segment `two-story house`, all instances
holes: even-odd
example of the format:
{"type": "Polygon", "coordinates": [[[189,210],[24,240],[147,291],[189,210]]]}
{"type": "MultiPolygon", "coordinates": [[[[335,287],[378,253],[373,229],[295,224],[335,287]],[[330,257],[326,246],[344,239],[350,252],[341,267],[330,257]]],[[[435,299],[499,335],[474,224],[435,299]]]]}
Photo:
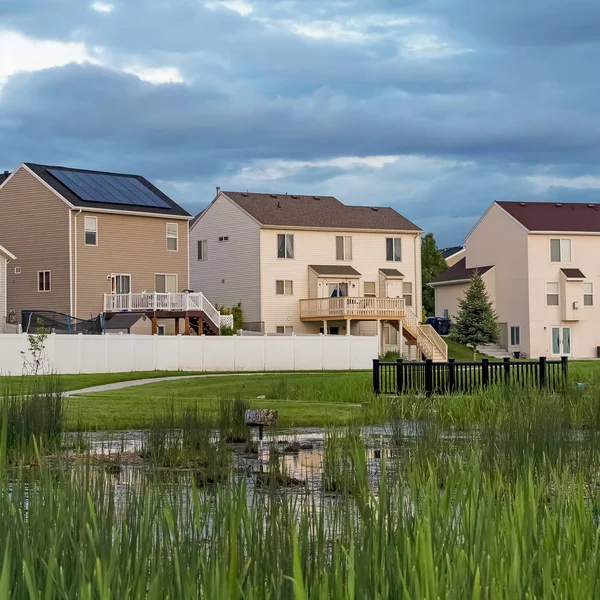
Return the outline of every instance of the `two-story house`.
{"type": "Polygon", "coordinates": [[[0,239],[19,258],[10,263],[7,280],[7,308],[18,321],[22,310],[54,311],[86,320],[103,312],[108,320],[117,313],[136,311],[142,315],[134,330],[139,333],[161,333],[178,332],[181,318],[186,331],[203,317],[201,307],[192,304],[194,299],[182,293],[188,289],[188,247],[189,213],[142,176],[23,163],[0,186],[0,239]]]}
{"type": "Polygon", "coordinates": [[[436,314],[455,316],[459,300],[464,294],[470,274],[477,268],[482,274],[488,291],[499,317],[502,347],[510,352],[519,351],[530,357],[567,355],[576,358],[596,358],[600,344],[600,302],[595,298],[600,270],[600,204],[521,202],[494,202],[465,239],[465,257],[450,268],[432,283],[436,294],[436,314]]]}
{"type": "Polygon", "coordinates": [[[421,284],[421,229],[390,207],[347,206],[334,197],[218,191],[215,200],[193,221],[190,232],[190,276],[192,287],[202,289],[211,302],[226,306],[242,305],[245,329],[271,334],[313,334],[380,335],[382,349],[404,350],[404,340],[427,356],[438,359],[445,357],[445,345],[431,328],[420,324],[422,311],[421,284]]]}

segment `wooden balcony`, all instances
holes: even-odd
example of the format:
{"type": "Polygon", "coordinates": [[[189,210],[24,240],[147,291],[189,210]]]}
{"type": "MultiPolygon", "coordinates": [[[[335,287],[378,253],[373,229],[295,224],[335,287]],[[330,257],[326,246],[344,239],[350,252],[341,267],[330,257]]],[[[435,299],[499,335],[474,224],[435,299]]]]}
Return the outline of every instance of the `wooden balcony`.
{"type": "Polygon", "coordinates": [[[300,299],[300,317],[302,321],[319,321],[336,319],[343,320],[379,320],[384,319],[403,320],[408,316],[404,298],[360,297],[333,297],[331,298],[300,299]]]}

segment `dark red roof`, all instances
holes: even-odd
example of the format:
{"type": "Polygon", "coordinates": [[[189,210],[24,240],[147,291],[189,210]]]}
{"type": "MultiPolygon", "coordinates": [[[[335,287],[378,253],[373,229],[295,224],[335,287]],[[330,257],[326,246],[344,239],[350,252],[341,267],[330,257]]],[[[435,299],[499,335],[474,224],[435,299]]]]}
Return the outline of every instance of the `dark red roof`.
{"type": "Polygon", "coordinates": [[[455,282],[469,280],[476,270],[482,275],[494,267],[492,266],[482,266],[475,268],[466,268],[466,258],[463,258],[445,271],[431,282],[432,285],[438,284],[455,282]]]}
{"type": "Polygon", "coordinates": [[[577,268],[561,268],[562,273],[564,274],[567,279],[585,279],[585,276],[581,270],[577,268]]]}
{"type": "Polygon", "coordinates": [[[495,202],[530,231],[571,232],[600,232],[600,204],[533,202],[511,202],[499,201],[495,202]]]}

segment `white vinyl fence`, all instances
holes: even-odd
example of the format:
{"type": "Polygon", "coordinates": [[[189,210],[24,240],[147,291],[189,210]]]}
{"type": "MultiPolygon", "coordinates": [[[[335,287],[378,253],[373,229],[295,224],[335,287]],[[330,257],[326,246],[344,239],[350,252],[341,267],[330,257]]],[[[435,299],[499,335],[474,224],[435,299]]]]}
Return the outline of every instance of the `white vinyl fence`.
{"type": "MultiPolygon", "coordinates": [[[[378,353],[378,337],[321,335],[307,336],[263,336],[259,337],[223,336],[205,336],[89,335],[51,335],[46,340],[44,354],[44,372],[53,371],[63,374],[122,372],[162,370],[205,371],[353,370],[370,368],[378,353]]],[[[0,374],[20,375],[23,370],[23,357],[29,353],[28,335],[0,335],[0,374]]]]}

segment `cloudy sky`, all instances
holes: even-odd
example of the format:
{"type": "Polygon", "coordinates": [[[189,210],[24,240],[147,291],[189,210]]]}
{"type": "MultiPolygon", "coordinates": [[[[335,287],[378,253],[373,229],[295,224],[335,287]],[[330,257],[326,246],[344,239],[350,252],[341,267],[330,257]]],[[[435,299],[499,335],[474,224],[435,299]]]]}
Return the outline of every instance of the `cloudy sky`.
{"type": "Polygon", "coordinates": [[[440,245],[458,244],[493,199],[600,201],[599,121],[600,3],[596,0],[505,0],[498,2],[471,0],[103,0],[0,0],[0,169],[11,169],[25,161],[144,174],[194,214],[212,199],[216,184],[225,189],[334,195],[347,204],[392,205],[423,228],[434,232],[440,245]]]}

